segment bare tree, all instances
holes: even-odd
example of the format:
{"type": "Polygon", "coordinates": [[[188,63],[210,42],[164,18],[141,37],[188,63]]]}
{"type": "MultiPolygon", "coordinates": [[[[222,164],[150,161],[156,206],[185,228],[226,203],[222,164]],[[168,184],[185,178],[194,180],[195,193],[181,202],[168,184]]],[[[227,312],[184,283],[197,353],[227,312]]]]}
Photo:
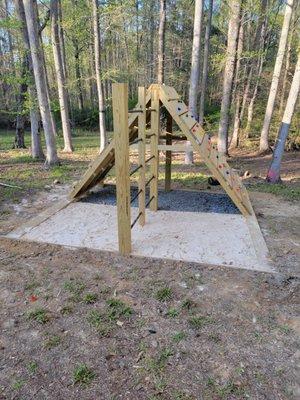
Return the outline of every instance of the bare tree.
{"type": "Polygon", "coordinates": [[[223,90],[219,128],[218,139],[218,150],[223,154],[228,154],[228,130],[231,98],[236,58],[237,42],[240,21],[241,1],[239,0],[231,0],[229,6],[230,17],[228,29],[228,33],[227,50],[223,84],[223,90]]]}
{"type": "MultiPolygon", "coordinates": [[[[198,87],[199,83],[200,69],[200,63],[201,41],[201,36],[203,13],[203,0],[195,0],[194,24],[192,49],[191,62],[190,83],[189,88],[189,110],[197,120],[198,119],[197,106],[198,87]]],[[[186,144],[187,148],[185,155],[185,164],[193,164],[193,151],[189,149],[191,149],[190,143],[188,140],[186,144]]]]}
{"type": "Polygon", "coordinates": [[[98,97],[99,119],[100,141],[100,153],[104,149],[107,143],[106,131],[105,122],[105,103],[102,84],[101,79],[101,44],[100,40],[99,17],[99,7],[98,0],[92,0],[93,18],[94,43],[95,65],[96,78],[97,86],[98,97]]]}
{"type": "Polygon", "coordinates": [[[292,13],[294,0],[287,0],[286,3],[285,13],[284,17],[278,49],[270,90],[264,120],[260,138],[260,152],[263,152],[269,149],[269,143],[268,138],[272,115],[274,110],[275,103],[279,81],[285,52],[288,38],[289,29],[292,13]]]}
{"type": "Polygon", "coordinates": [[[62,50],[60,45],[59,26],[59,4],[57,0],[51,0],[50,6],[51,12],[51,33],[52,45],[54,60],[55,70],[57,83],[61,117],[63,137],[64,139],[64,152],[72,152],[73,150],[71,132],[70,122],[69,115],[69,108],[67,91],[65,79],[63,62],[62,55],[62,50]]]}
{"type": "Polygon", "coordinates": [[[45,135],[47,152],[46,160],[46,164],[50,165],[59,163],[57,155],[55,133],[52,121],[51,111],[48,97],[46,87],[47,84],[45,74],[45,67],[43,63],[43,58],[41,52],[42,50],[40,44],[38,33],[38,22],[36,15],[35,7],[37,6],[35,0],[23,0],[26,18],[26,21],[29,39],[35,80],[39,105],[45,135]]]}
{"type": "Polygon", "coordinates": [[[166,0],[160,0],[160,11],[159,22],[158,43],[158,74],[157,76],[158,84],[163,84],[164,82],[164,74],[165,52],[165,36],[166,14],[166,0]]]}
{"type": "Polygon", "coordinates": [[[267,181],[274,183],[280,182],[280,172],[281,162],[284,151],[286,140],[288,136],[290,126],[299,94],[300,90],[300,51],[298,51],[298,59],[295,70],[290,90],[281,124],[276,142],[272,160],[270,167],[267,174],[267,181]]]}
{"type": "Polygon", "coordinates": [[[29,78],[28,91],[31,102],[30,112],[31,134],[31,156],[36,159],[44,159],[44,156],[41,143],[41,138],[39,126],[40,116],[39,118],[39,113],[34,103],[34,101],[37,95],[34,79],[32,60],[30,52],[30,47],[25,15],[24,6],[22,0],[15,0],[15,4],[16,14],[19,21],[21,25],[21,32],[23,40],[26,53],[25,55],[26,59],[26,67],[28,71],[29,78]]]}
{"type": "Polygon", "coordinates": [[[240,79],[241,81],[241,61],[244,43],[244,15],[240,23],[238,39],[237,52],[235,71],[235,75],[233,93],[232,97],[233,97],[235,103],[234,124],[232,136],[230,144],[230,148],[236,148],[239,143],[239,132],[241,120],[241,116],[240,116],[242,100],[241,84],[240,79]]]}
{"type": "Polygon", "coordinates": [[[205,39],[203,59],[203,66],[201,86],[200,93],[200,100],[199,117],[199,121],[200,125],[203,125],[204,119],[205,96],[206,92],[208,74],[209,58],[210,37],[211,27],[212,14],[213,8],[213,0],[209,0],[209,4],[207,16],[207,20],[205,32],[205,39]]]}

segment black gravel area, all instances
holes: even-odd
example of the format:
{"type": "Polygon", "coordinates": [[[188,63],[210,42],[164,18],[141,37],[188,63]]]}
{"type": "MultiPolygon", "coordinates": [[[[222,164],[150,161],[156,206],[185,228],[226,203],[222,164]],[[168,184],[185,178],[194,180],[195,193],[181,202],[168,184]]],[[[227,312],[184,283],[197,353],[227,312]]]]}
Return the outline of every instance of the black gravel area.
{"type": "MultiPolygon", "coordinates": [[[[189,212],[207,212],[231,214],[239,214],[239,211],[231,200],[226,194],[212,193],[202,191],[172,190],[171,192],[159,191],[159,209],[163,210],[189,212]]],[[[99,191],[100,192],[90,194],[85,198],[80,201],[97,204],[116,205],[116,190],[114,185],[108,185],[99,191]]],[[[137,194],[137,188],[131,187],[131,198],[134,198],[137,194]]],[[[138,200],[136,199],[132,202],[132,206],[138,206],[138,200]]],[[[146,195],[146,202],[149,198],[149,192],[146,195]]]]}

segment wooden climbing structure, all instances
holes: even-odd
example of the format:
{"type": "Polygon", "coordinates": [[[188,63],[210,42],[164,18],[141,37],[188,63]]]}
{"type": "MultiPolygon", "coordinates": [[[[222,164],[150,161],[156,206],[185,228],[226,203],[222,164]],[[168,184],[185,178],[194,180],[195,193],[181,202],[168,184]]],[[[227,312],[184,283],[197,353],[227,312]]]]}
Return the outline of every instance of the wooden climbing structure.
{"type": "Polygon", "coordinates": [[[229,167],[225,157],[219,153],[211,138],[198,123],[174,88],[163,85],[152,84],[147,90],[141,86],[138,91],[138,103],[133,110],[128,110],[128,91],[127,84],[113,84],[113,102],[114,136],[110,143],[96,159],[92,162],[80,181],[75,186],[69,196],[71,200],[81,197],[90,189],[103,180],[112,167],[116,166],[116,177],[118,219],[119,249],[122,254],[127,254],[131,252],[131,229],[138,221],[142,227],[146,220],[145,210],[148,205],[152,211],[158,210],[158,179],[159,151],[166,150],[166,180],[165,189],[170,191],[171,169],[171,152],[177,150],[178,146],[172,144],[172,125],[174,120],[182,132],[184,138],[190,142],[194,150],[199,153],[202,160],[230,197],[234,203],[245,217],[253,215],[253,209],[247,192],[238,174],[229,167]],[[129,157],[129,149],[132,144],[138,144],[138,166],[130,172],[129,157]],[[134,199],[130,199],[130,175],[137,172],[139,174],[138,181],[138,191],[134,199]],[[160,110],[163,105],[167,111],[167,132],[163,137],[160,125],[160,110]],[[132,223],[131,219],[130,204],[138,197],[138,215],[132,223]],[[149,199],[146,204],[146,188],[149,184],[149,199]],[[146,144],[150,150],[149,157],[146,159],[146,144]],[[150,173],[150,178],[146,180],[146,166],[150,173]],[[160,144],[165,139],[165,145],[160,144]]]}

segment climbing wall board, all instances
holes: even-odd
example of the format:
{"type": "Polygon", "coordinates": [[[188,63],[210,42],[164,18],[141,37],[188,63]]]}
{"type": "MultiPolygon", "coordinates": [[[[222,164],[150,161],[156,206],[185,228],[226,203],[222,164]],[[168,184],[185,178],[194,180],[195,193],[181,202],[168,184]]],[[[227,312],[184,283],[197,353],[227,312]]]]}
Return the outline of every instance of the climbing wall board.
{"type": "Polygon", "coordinates": [[[213,175],[217,179],[244,216],[252,215],[253,211],[247,192],[238,176],[229,166],[226,161],[225,157],[218,153],[215,146],[207,146],[210,141],[208,136],[197,122],[193,115],[189,112],[182,113],[181,111],[187,109],[183,102],[181,102],[180,110],[178,110],[178,94],[172,87],[164,86],[164,85],[160,87],[160,99],[161,101],[182,131],[193,146],[195,151],[199,152],[202,158],[213,175]]]}

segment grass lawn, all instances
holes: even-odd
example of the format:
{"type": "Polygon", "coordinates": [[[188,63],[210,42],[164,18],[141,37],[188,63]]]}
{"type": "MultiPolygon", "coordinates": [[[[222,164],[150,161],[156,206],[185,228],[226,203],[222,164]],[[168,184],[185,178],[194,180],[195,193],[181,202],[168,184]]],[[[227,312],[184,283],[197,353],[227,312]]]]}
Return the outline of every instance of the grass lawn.
{"type": "MultiPolygon", "coordinates": [[[[62,152],[63,146],[63,139],[61,133],[57,138],[58,152],[60,160],[60,164],[49,169],[44,167],[43,162],[33,160],[29,155],[30,141],[30,133],[26,131],[25,138],[26,149],[11,149],[14,137],[14,131],[0,131],[0,182],[18,187],[1,187],[0,200],[17,202],[27,193],[47,188],[56,180],[63,184],[78,180],[86,169],[90,161],[97,157],[99,146],[99,136],[94,132],[76,130],[73,138],[74,154],[66,154],[62,152]]],[[[197,155],[196,160],[193,166],[184,165],[183,153],[173,155],[172,168],[172,175],[173,187],[177,187],[197,189],[208,189],[207,179],[211,174],[200,161],[197,155]]],[[[263,179],[253,181],[246,181],[249,190],[271,193],[281,196],[289,200],[298,200],[300,196],[300,189],[299,184],[290,184],[272,185],[265,183],[263,179]]],[[[251,164],[243,164],[243,160],[232,157],[229,162],[236,168],[240,170],[251,168],[251,164]]],[[[159,171],[159,184],[163,188],[164,180],[164,154],[161,153],[159,171]]],[[[113,168],[107,180],[114,183],[114,173],[113,168]]],[[[132,153],[131,160],[133,164],[137,162],[136,153],[132,153]]],[[[265,166],[255,164],[255,168],[265,168],[265,166]]],[[[138,175],[132,176],[132,182],[136,181],[138,175]]]]}

